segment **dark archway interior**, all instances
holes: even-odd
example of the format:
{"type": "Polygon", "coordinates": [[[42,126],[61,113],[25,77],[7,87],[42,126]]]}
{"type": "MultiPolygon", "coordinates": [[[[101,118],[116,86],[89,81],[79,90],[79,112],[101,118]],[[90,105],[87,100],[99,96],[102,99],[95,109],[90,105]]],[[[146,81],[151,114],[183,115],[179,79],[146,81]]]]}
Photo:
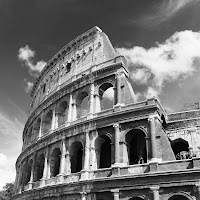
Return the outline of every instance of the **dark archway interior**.
{"type": "Polygon", "coordinates": [[[46,132],[50,130],[51,128],[53,113],[51,109],[46,115],[43,122],[43,132],[46,132]]]}
{"type": "Polygon", "coordinates": [[[54,150],[51,157],[51,169],[50,167],[51,173],[51,177],[54,177],[59,174],[60,170],[60,164],[61,156],[61,152],[59,148],[58,148],[54,149],[54,150]]]}
{"type": "Polygon", "coordinates": [[[25,183],[26,185],[30,180],[31,176],[31,172],[32,168],[33,160],[30,160],[27,168],[26,178],[25,183]]]}
{"type": "Polygon", "coordinates": [[[188,198],[182,195],[175,195],[170,198],[168,199],[171,200],[190,200],[188,198]]]}
{"type": "Polygon", "coordinates": [[[82,170],[82,166],[83,152],[83,147],[81,143],[82,142],[75,142],[71,145],[70,150],[70,154],[71,168],[71,172],[73,173],[80,172],[82,170]]]}
{"type": "Polygon", "coordinates": [[[59,107],[58,114],[58,126],[60,126],[64,124],[67,120],[68,110],[68,105],[67,101],[65,101],[61,103],[59,107]]]}
{"type": "Polygon", "coordinates": [[[143,198],[139,197],[133,197],[129,200],[143,200],[143,198]]]}
{"type": "Polygon", "coordinates": [[[183,151],[189,152],[188,151],[190,150],[188,149],[189,145],[188,142],[180,138],[177,139],[171,142],[171,144],[173,151],[176,157],[177,155],[178,154],[183,151]]]}
{"type": "Polygon", "coordinates": [[[110,83],[105,83],[101,85],[99,89],[99,94],[101,98],[101,110],[105,110],[113,107],[114,103],[114,92],[113,85],[110,83]]]}
{"type": "Polygon", "coordinates": [[[45,160],[44,154],[41,154],[38,159],[36,165],[36,171],[35,180],[33,181],[38,181],[43,177],[43,173],[45,160]]]}
{"type": "Polygon", "coordinates": [[[136,164],[140,164],[148,162],[147,161],[147,157],[146,144],[145,135],[143,131],[139,129],[134,129],[130,131],[126,134],[127,150],[128,150],[129,162],[130,165],[136,164]]]}
{"type": "Polygon", "coordinates": [[[105,135],[104,136],[100,136],[102,140],[101,139],[100,152],[99,150],[100,155],[99,168],[107,168],[111,167],[111,141],[109,137],[105,135]]]}

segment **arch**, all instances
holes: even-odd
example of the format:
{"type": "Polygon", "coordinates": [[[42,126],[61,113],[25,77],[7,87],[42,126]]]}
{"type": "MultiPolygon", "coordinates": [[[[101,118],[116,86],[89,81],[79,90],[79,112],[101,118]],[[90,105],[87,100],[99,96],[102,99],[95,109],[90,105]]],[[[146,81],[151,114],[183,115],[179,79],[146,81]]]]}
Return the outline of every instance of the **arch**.
{"type": "Polygon", "coordinates": [[[175,156],[177,160],[184,159],[190,158],[189,157],[189,145],[187,141],[181,138],[178,138],[176,139],[171,142],[171,146],[175,156]]]}
{"type": "Polygon", "coordinates": [[[172,193],[167,196],[166,200],[194,200],[190,195],[184,192],[179,192],[177,193],[172,193]]]}
{"type": "Polygon", "coordinates": [[[128,200],[144,200],[144,198],[138,197],[133,197],[128,200]]]}
{"type": "Polygon", "coordinates": [[[112,108],[114,104],[114,88],[112,83],[108,82],[104,83],[100,86],[98,91],[100,98],[100,110],[104,110],[112,108]]]}
{"type": "Polygon", "coordinates": [[[30,181],[31,177],[32,170],[33,160],[31,159],[28,164],[27,166],[25,180],[25,184],[26,184],[30,181]]]}
{"type": "Polygon", "coordinates": [[[95,141],[95,145],[97,161],[97,168],[107,168],[111,167],[111,140],[109,136],[105,135],[100,135],[100,137],[99,135],[95,141]]]}
{"type": "Polygon", "coordinates": [[[147,161],[147,155],[145,133],[142,129],[133,129],[129,131],[128,131],[125,136],[125,141],[127,145],[127,151],[128,155],[129,165],[138,164],[146,163],[147,161]]]}
{"type": "Polygon", "coordinates": [[[41,123],[41,118],[38,118],[35,125],[34,130],[34,136],[36,139],[39,135],[41,123]]]}
{"type": "Polygon", "coordinates": [[[77,96],[76,101],[77,117],[78,118],[85,116],[89,113],[89,97],[88,93],[84,91],[85,92],[82,92],[77,96]]]}
{"type": "Polygon", "coordinates": [[[28,132],[28,143],[29,145],[32,141],[32,139],[33,127],[31,127],[28,132]]]}
{"type": "Polygon", "coordinates": [[[36,167],[34,181],[38,181],[43,177],[43,173],[45,161],[45,157],[44,154],[41,154],[38,158],[36,162],[36,167]]]}
{"type": "Polygon", "coordinates": [[[66,120],[67,122],[68,115],[68,111],[69,107],[67,101],[63,101],[59,106],[58,111],[58,126],[60,126],[64,124],[65,124],[66,120]]]}
{"type": "Polygon", "coordinates": [[[52,153],[51,155],[50,162],[50,177],[54,177],[59,174],[60,170],[61,154],[61,152],[59,148],[55,148],[52,153]]]}
{"type": "Polygon", "coordinates": [[[47,114],[45,116],[43,120],[43,124],[42,131],[43,129],[43,134],[46,134],[51,128],[53,115],[53,111],[51,110],[49,110],[47,114]]]}
{"type": "Polygon", "coordinates": [[[71,170],[71,174],[72,173],[80,172],[82,170],[83,160],[83,146],[81,142],[77,141],[71,144],[69,152],[70,154],[71,170]]]}

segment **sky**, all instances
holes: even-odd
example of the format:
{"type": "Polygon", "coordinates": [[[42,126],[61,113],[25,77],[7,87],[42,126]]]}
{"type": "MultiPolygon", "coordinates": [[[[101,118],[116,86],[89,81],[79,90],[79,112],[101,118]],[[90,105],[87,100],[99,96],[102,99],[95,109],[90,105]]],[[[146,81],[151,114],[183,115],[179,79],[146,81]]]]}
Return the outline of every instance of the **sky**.
{"type": "Polygon", "coordinates": [[[128,65],[130,72],[130,79],[138,101],[141,101],[154,96],[158,98],[168,113],[179,111],[184,108],[184,104],[188,103],[199,102],[200,98],[200,24],[200,0],[112,0],[108,1],[104,0],[99,1],[94,0],[0,0],[0,112],[0,190],[6,182],[14,181],[15,175],[15,162],[21,151],[22,143],[22,136],[23,128],[28,116],[29,106],[31,100],[29,92],[33,84],[35,79],[46,63],[54,55],[64,46],[79,35],[95,26],[99,26],[108,36],[116,51],[128,58],[128,65]]]}

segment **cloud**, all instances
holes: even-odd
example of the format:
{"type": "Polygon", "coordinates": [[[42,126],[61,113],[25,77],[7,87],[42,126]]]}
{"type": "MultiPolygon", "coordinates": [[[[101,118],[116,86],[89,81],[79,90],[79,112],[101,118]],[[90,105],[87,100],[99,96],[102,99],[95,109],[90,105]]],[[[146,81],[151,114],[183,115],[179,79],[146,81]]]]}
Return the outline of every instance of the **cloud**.
{"type": "Polygon", "coordinates": [[[113,87],[111,87],[107,89],[103,94],[103,98],[110,99],[108,100],[113,100],[114,96],[114,91],[113,87]]]}
{"type": "MultiPolygon", "coordinates": [[[[133,82],[139,85],[146,85],[145,90],[142,95],[146,98],[153,96],[159,97],[162,92],[164,86],[168,83],[172,82],[176,80],[184,80],[188,77],[193,75],[200,67],[199,63],[200,55],[200,32],[194,32],[188,30],[180,32],[177,32],[168,39],[162,44],[157,43],[156,46],[148,49],[141,47],[136,46],[131,49],[122,48],[118,48],[117,51],[121,54],[127,57],[129,61],[130,76],[133,82]]],[[[141,96],[141,94],[136,94],[136,96],[141,96]]]]}
{"type": "Polygon", "coordinates": [[[15,176],[14,162],[16,161],[12,160],[8,160],[7,156],[5,154],[1,153],[0,154],[0,173],[1,177],[0,182],[0,190],[2,190],[3,186],[5,186],[6,183],[14,182],[15,176]]]}
{"type": "Polygon", "coordinates": [[[26,85],[25,88],[25,92],[28,93],[30,93],[34,84],[33,82],[27,81],[25,78],[24,81],[26,85]]]}
{"type": "Polygon", "coordinates": [[[18,52],[18,59],[21,61],[25,63],[25,64],[28,68],[30,75],[34,76],[41,72],[44,67],[46,64],[46,62],[42,60],[43,61],[39,61],[35,64],[33,63],[33,59],[35,56],[35,51],[31,50],[27,44],[25,47],[21,47],[18,52]]]}
{"type": "Polygon", "coordinates": [[[141,25],[153,26],[158,25],[168,20],[174,16],[181,10],[187,6],[188,6],[194,3],[200,2],[199,0],[163,0],[151,10],[151,13],[147,14],[144,15],[133,21],[131,22],[135,23],[134,22],[141,25]]]}

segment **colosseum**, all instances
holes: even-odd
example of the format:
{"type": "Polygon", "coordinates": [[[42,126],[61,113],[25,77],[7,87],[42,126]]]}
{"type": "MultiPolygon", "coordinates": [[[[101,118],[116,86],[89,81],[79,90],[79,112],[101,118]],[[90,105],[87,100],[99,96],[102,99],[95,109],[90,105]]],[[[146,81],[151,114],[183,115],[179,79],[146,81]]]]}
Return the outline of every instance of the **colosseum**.
{"type": "Polygon", "coordinates": [[[180,112],[168,114],[155,97],[141,102],[137,102],[129,77],[129,72],[126,58],[116,53],[106,34],[99,27],[95,27],[76,38],[61,49],[46,65],[37,79],[31,92],[32,100],[30,107],[30,114],[24,128],[23,135],[23,144],[22,151],[16,162],[16,175],[14,200],[139,200],[200,200],[200,113],[199,104],[195,104],[180,112]]]}

